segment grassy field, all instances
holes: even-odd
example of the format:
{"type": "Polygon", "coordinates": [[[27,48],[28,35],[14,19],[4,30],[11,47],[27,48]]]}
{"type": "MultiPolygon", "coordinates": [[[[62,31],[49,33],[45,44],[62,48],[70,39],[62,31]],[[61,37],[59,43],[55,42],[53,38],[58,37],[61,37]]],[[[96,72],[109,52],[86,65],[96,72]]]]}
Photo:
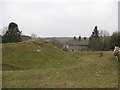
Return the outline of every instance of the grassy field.
{"type": "Polygon", "coordinates": [[[48,38],[50,39],[46,38],[44,39],[49,42],[50,41],[53,39],[55,39],[59,41],[59,42],[63,44],[68,42],[69,40],[73,40],[73,37],[65,37],[61,38],[57,37],[58,38],[48,38]]]}
{"type": "Polygon", "coordinates": [[[3,48],[2,46],[3,52],[3,62],[3,87],[6,88],[111,88],[118,87],[118,63],[114,58],[112,54],[112,51],[100,51],[104,54],[101,58],[100,56],[100,52],[90,52],[92,51],[86,52],[65,52],[61,50],[41,39],[37,39],[33,40],[30,40],[18,43],[13,43],[3,44],[3,48]]]}
{"type": "Polygon", "coordinates": [[[69,41],[69,40],[73,40],[73,37],[70,37],[66,38],[57,38],[57,39],[59,42],[64,44],[65,43],[69,41]]]}

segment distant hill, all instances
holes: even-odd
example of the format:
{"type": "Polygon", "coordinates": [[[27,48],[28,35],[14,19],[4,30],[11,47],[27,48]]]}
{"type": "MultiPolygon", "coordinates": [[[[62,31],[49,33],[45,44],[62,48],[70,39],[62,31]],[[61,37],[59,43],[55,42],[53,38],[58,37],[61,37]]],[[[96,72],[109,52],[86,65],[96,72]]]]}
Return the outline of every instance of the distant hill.
{"type": "MultiPolygon", "coordinates": [[[[60,43],[64,44],[68,42],[69,40],[73,40],[73,37],[50,37],[52,38],[48,37],[50,38],[42,38],[46,40],[46,41],[50,41],[54,39],[58,40],[60,43]]],[[[89,40],[89,37],[86,37],[86,40],[89,40]]],[[[85,38],[83,37],[80,39],[83,40],[85,38]]],[[[77,38],[78,40],[78,37],[77,38]]]]}
{"type": "Polygon", "coordinates": [[[43,38],[47,41],[50,41],[54,39],[58,40],[59,42],[63,44],[64,43],[65,43],[70,40],[74,38],[70,37],[52,37],[50,38],[43,38]]]}

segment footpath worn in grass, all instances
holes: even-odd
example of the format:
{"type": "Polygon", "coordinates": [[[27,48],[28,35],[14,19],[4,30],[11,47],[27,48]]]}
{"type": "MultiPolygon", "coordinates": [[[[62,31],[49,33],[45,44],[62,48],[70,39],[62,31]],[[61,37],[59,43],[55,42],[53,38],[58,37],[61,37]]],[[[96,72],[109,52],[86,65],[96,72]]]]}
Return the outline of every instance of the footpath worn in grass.
{"type": "Polygon", "coordinates": [[[114,58],[111,51],[104,51],[102,57],[100,57],[100,52],[65,52],[48,43],[43,40],[39,39],[35,39],[37,40],[30,40],[18,43],[15,43],[3,44],[3,87],[6,88],[111,88],[118,87],[118,63],[114,58]]]}

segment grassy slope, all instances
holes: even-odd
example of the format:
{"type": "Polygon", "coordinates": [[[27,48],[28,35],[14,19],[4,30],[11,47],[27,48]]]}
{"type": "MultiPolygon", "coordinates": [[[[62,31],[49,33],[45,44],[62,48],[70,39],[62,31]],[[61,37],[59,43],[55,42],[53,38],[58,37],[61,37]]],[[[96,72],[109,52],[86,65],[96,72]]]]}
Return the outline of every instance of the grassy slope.
{"type": "Polygon", "coordinates": [[[64,56],[64,52],[63,52],[57,48],[52,45],[47,43],[43,40],[27,40],[29,41],[19,43],[5,44],[3,44],[3,70],[20,69],[34,69],[41,68],[41,69],[53,67],[53,68],[56,67],[60,67],[62,65],[66,66],[67,63],[64,62],[68,62],[71,63],[74,61],[70,60],[69,59],[65,54],[64,56]],[[38,48],[40,51],[41,52],[37,52],[38,48]],[[32,43],[34,42],[38,43],[36,44],[32,43]]]}
{"type": "Polygon", "coordinates": [[[112,57],[112,52],[103,52],[103,57],[99,57],[99,52],[64,52],[55,47],[54,46],[47,43],[43,40],[29,40],[29,41],[18,43],[8,44],[4,44],[3,47],[3,71],[4,69],[3,76],[3,87],[32,87],[37,88],[43,87],[41,88],[50,87],[55,87],[60,88],[58,87],[67,88],[71,87],[90,88],[96,88],[100,87],[101,88],[110,88],[117,87],[118,74],[117,65],[117,61],[115,61],[113,55],[112,57]],[[41,51],[39,52],[35,51],[39,48],[41,51]],[[38,44],[36,44],[32,42],[36,42],[38,44]]]}

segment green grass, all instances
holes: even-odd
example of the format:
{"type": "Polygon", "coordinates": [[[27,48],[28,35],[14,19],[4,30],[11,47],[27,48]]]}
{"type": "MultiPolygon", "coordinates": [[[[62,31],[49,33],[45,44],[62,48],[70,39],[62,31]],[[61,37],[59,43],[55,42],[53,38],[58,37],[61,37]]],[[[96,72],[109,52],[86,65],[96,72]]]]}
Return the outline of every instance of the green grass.
{"type": "Polygon", "coordinates": [[[65,43],[68,42],[68,41],[73,39],[73,37],[69,37],[67,38],[60,38],[56,39],[61,43],[65,43]]]}
{"type": "Polygon", "coordinates": [[[85,52],[65,52],[48,43],[41,39],[36,39],[34,40],[30,40],[18,43],[13,43],[3,44],[3,48],[2,46],[3,52],[3,87],[8,88],[111,88],[118,87],[118,63],[114,58],[111,51],[103,51],[103,56],[99,58],[100,52],[91,52],[93,51],[85,52]],[[35,51],[40,48],[40,52],[35,51]]]}
{"type": "Polygon", "coordinates": [[[50,44],[43,42],[38,42],[41,41],[42,40],[33,40],[28,41],[19,43],[5,44],[3,44],[3,68],[4,72],[6,70],[14,70],[18,69],[22,70],[29,69],[42,69],[49,68],[62,67],[70,64],[69,63],[72,63],[70,65],[73,63],[73,60],[69,59],[69,54],[65,54],[65,53],[54,46],[50,44]],[[39,44],[41,44],[41,46],[33,44],[32,42],[37,42],[39,44]],[[40,52],[37,52],[38,49],[40,49],[40,52]],[[66,62],[70,62],[68,63],[66,62]]]}

